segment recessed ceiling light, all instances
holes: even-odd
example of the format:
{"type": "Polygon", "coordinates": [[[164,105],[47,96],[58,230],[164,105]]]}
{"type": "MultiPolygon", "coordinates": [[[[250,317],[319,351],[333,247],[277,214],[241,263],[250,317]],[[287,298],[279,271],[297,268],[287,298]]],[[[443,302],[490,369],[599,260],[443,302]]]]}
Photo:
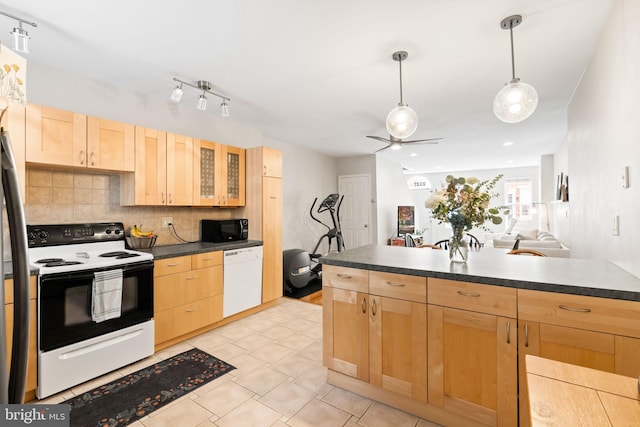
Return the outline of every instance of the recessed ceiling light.
{"type": "Polygon", "coordinates": [[[436,166],[436,169],[441,169],[444,167],[442,166],[436,166]]]}
{"type": "Polygon", "coordinates": [[[509,164],[513,163],[513,160],[508,160],[507,163],[509,164]]]}
{"type": "Polygon", "coordinates": [[[512,141],[507,141],[503,143],[503,146],[510,146],[514,144],[512,141]]]}
{"type": "Polygon", "coordinates": [[[417,157],[418,155],[418,153],[413,152],[409,154],[411,155],[409,156],[413,157],[417,157]]]}

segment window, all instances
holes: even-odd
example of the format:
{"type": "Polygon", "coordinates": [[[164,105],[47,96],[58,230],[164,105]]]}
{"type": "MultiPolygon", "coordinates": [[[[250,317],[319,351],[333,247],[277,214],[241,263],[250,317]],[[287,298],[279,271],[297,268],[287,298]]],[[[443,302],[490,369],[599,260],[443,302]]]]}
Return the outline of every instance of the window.
{"type": "Polygon", "coordinates": [[[532,205],[532,182],[531,178],[514,178],[505,180],[505,205],[509,207],[510,212],[509,217],[514,217],[520,219],[529,219],[532,213],[531,211],[532,205]]]}

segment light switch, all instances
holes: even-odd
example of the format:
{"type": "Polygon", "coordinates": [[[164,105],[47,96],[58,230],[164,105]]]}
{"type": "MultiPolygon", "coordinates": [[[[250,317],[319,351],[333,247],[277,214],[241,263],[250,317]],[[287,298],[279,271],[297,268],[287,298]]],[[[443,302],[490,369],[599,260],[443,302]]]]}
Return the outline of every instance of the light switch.
{"type": "Polygon", "coordinates": [[[622,188],[628,188],[629,186],[629,168],[628,166],[624,166],[622,172],[622,188]]]}
{"type": "Polygon", "coordinates": [[[619,217],[618,215],[614,215],[613,218],[611,231],[613,235],[618,236],[619,234],[619,217]]]}

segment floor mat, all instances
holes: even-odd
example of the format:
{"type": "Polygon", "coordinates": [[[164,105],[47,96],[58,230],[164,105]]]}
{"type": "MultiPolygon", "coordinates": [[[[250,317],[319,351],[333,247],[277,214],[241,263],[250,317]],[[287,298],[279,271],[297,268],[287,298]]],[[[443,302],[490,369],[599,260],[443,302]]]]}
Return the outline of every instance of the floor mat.
{"type": "Polygon", "coordinates": [[[171,402],[185,394],[198,388],[234,369],[234,367],[201,350],[194,348],[123,377],[61,403],[71,405],[70,422],[71,427],[116,426],[126,426],[171,402]]]}

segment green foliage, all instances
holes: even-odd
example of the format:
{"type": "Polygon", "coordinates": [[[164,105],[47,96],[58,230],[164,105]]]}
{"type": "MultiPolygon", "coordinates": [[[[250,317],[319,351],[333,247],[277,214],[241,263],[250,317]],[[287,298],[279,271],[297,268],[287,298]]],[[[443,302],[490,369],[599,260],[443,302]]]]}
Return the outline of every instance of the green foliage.
{"type": "Polygon", "coordinates": [[[433,192],[430,198],[425,201],[425,207],[431,210],[433,218],[442,223],[447,222],[451,224],[454,229],[468,231],[475,227],[488,230],[483,224],[489,219],[495,225],[502,223],[501,215],[510,212],[503,206],[489,207],[491,199],[500,195],[493,188],[504,175],[500,174],[491,180],[480,181],[474,177],[465,178],[449,175],[445,178],[447,184],[440,189],[433,192]]]}

